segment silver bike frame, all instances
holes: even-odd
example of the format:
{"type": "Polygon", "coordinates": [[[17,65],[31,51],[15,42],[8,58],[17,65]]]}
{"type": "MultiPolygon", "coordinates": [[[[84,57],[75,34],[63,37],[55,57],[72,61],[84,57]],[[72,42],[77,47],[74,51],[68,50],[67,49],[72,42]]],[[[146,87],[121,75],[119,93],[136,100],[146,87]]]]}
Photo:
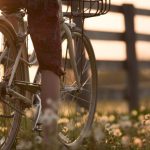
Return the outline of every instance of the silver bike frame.
{"type": "Polygon", "coordinates": [[[61,24],[62,30],[62,34],[64,31],[64,35],[65,33],[67,38],[67,43],[69,47],[67,48],[69,48],[69,52],[71,64],[74,71],[75,78],[78,86],[79,88],[81,87],[80,80],[77,69],[77,65],[75,59],[75,53],[73,45],[72,34],[70,29],[71,28],[71,24],[67,24],[69,25],[65,24],[63,16],[62,5],[62,1],[60,0],[58,0],[60,10],[59,11],[59,16],[61,24]],[[70,25],[70,27],[68,26],[70,25]]]}
{"type": "MultiPolygon", "coordinates": [[[[16,56],[15,62],[13,66],[12,71],[8,84],[7,91],[10,93],[15,95],[16,96],[20,97],[20,99],[25,103],[29,103],[27,104],[31,105],[31,100],[23,96],[12,89],[11,88],[12,83],[18,66],[19,65],[19,61],[23,61],[23,63],[27,64],[29,66],[36,63],[35,62],[37,62],[37,60],[32,61],[34,62],[34,63],[30,62],[28,62],[21,57],[22,54],[25,49],[27,33],[26,35],[24,28],[24,21],[22,16],[18,14],[11,14],[12,16],[16,16],[16,19],[18,16],[18,20],[19,26],[18,34],[24,36],[24,39],[19,50],[18,51],[17,58],[16,56]]],[[[75,54],[73,44],[72,36],[70,28],[71,28],[71,24],[69,28],[68,24],[67,26],[63,18],[62,5],[62,4],[61,0],[58,0],[60,10],[59,11],[60,22],[61,24],[62,30],[61,32],[65,34],[66,34],[68,45],[71,64],[74,71],[75,76],[78,87],[79,88],[81,87],[80,80],[77,69],[77,65],[75,59],[75,54]]],[[[5,55],[5,50],[3,54],[1,54],[0,61],[2,57],[3,56],[5,55]]],[[[35,53],[34,51],[33,53],[35,53]]]]}

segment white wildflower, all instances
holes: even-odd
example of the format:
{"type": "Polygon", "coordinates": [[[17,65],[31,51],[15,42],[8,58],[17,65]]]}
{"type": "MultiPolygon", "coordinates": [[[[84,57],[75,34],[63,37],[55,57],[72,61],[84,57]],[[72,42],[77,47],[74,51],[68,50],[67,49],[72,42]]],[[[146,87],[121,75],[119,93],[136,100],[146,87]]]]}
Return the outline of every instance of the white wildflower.
{"type": "Polygon", "coordinates": [[[116,129],[120,127],[120,125],[118,124],[114,124],[116,123],[112,124],[110,128],[112,129],[116,129]]]}
{"type": "Polygon", "coordinates": [[[58,115],[55,113],[50,109],[45,109],[44,113],[42,114],[40,118],[40,122],[41,122],[45,125],[50,125],[53,121],[57,121],[58,119],[58,115]]]}
{"type": "Polygon", "coordinates": [[[150,114],[147,114],[144,116],[145,120],[150,120],[150,114]]]}
{"type": "Polygon", "coordinates": [[[118,122],[121,128],[125,129],[126,128],[130,128],[132,126],[132,122],[129,120],[124,120],[126,121],[121,120],[118,122]]]}
{"type": "Polygon", "coordinates": [[[70,130],[66,127],[64,127],[62,130],[63,133],[66,133],[70,130]]]}
{"type": "Polygon", "coordinates": [[[116,120],[114,119],[116,119],[114,115],[110,115],[109,118],[109,122],[112,122],[116,120]]]}
{"type": "Polygon", "coordinates": [[[141,106],[140,109],[141,112],[146,110],[146,107],[145,106],[141,106]]]}
{"type": "Polygon", "coordinates": [[[36,136],[35,139],[35,143],[40,144],[42,143],[43,139],[42,140],[41,136],[36,136]]]}
{"type": "Polygon", "coordinates": [[[142,124],[144,120],[144,115],[139,115],[138,119],[142,124]]]}
{"type": "Polygon", "coordinates": [[[108,116],[104,115],[105,116],[102,116],[98,118],[98,123],[99,121],[102,125],[106,125],[104,124],[108,123],[109,119],[108,116]]]}
{"type": "Polygon", "coordinates": [[[150,120],[145,120],[145,122],[144,122],[146,126],[150,126],[150,120]]]}
{"type": "Polygon", "coordinates": [[[134,137],[133,142],[134,145],[138,147],[142,147],[143,144],[141,139],[137,137],[134,137]]]}
{"type": "Polygon", "coordinates": [[[123,115],[125,116],[121,116],[120,120],[129,120],[131,118],[127,115],[123,115]]]}
{"type": "Polygon", "coordinates": [[[137,116],[138,114],[137,110],[132,110],[131,115],[133,116],[137,116]]]}
{"type": "Polygon", "coordinates": [[[94,137],[97,142],[100,142],[103,138],[104,140],[105,135],[101,129],[100,127],[96,127],[95,129],[94,127],[94,137]]]}
{"type": "Polygon", "coordinates": [[[67,128],[71,131],[75,129],[75,122],[72,120],[71,119],[67,125],[67,128]]]}
{"type": "Polygon", "coordinates": [[[35,111],[32,107],[31,109],[27,109],[26,108],[25,113],[27,117],[28,118],[32,118],[33,116],[34,111],[35,111]]]}
{"type": "Polygon", "coordinates": [[[79,128],[83,125],[82,124],[81,122],[77,122],[75,125],[75,127],[79,128]]]}
{"type": "Polygon", "coordinates": [[[109,131],[111,128],[111,124],[109,123],[108,122],[105,126],[105,130],[109,131]]]}
{"type": "Polygon", "coordinates": [[[31,150],[32,146],[32,142],[28,141],[22,141],[24,140],[20,141],[20,143],[16,146],[16,150],[31,150]]]}
{"type": "Polygon", "coordinates": [[[58,123],[59,124],[65,124],[69,123],[69,119],[67,118],[59,118],[58,123]]]}
{"type": "Polygon", "coordinates": [[[121,138],[121,143],[124,147],[128,147],[130,144],[130,137],[126,135],[121,138]]]}
{"type": "Polygon", "coordinates": [[[113,135],[117,137],[120,137],[122,134],[121,130],[118,128],[113,130],[113,135]]]}

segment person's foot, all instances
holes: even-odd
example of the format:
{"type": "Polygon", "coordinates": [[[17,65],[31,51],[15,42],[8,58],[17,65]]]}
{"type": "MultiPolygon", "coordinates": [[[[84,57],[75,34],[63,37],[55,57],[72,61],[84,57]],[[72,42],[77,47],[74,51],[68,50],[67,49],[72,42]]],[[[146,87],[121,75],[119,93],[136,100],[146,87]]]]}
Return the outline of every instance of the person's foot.
{"type": "Polygon", "coordinates": [[[58,141],[57,136],[57,125],[58,117],[54,110],[50,108],[46,108],[48,109],[45,109],[42,113],[40,117],[40,121],[42,122],[42,126],[43,138],[43,143],[44,147],[47,147],[47,150],[61,150],[62,144],[58,141]]]}

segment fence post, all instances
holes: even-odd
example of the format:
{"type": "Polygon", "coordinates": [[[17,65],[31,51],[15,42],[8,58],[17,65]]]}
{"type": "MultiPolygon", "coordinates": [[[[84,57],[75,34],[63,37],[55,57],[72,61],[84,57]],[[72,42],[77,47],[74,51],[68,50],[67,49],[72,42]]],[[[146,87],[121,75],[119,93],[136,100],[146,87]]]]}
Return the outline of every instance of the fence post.
{"type": "Polygon", "coordinates": [[[123,11],[125,22],[125,30],[126,28],[125,35],[126,49],[127,59],[126,64],[127,64],[128,82],[128,92],[129,108],[130,110],[137,109],[139,108],[139,104],[138,87],[138,65],[136,55],[136,49],[135,47],[136,37],[134,29],[134,17],[135,13],[134,10],[135,10],[133,5],[129,4],[124,4],[123,7],[123,11]]]}

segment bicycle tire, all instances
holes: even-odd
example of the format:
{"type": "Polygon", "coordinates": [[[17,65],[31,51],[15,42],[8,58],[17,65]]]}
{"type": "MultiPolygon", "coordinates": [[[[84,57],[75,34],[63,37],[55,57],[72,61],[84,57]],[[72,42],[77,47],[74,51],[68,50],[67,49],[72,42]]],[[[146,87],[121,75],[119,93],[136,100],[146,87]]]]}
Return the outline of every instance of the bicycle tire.
{"type": "MultiPolygon", "coordinates": [[[[66,116],[65,115],[59,116],[60,118],[59,122],[58,120],[58,127],[61,128],[59,126],[62,126],[62,128],[63,129],[59,129],[59,137],[60,141],[68,147],[74,149],[75,149],[82,143],[83,139],[87,136],[89,132],[93,122],[97,99],[97,73],[95,57],[94,53],[93,48],[88,37],[84,34],[83,35],[82,31],[77,28],[73,28],[71,32],[72,34],[73,42],[76,42],[77,45],[77,40],[79,39],[81,45],[81,41],[84,45],[84,50],[86,51],[84,55],[82,51],[82,54],[88,58],[84,58],[84,61],[88,61],[85,63],[89,63],[90,67],[87,72],[86,74],[91,75],[91,76],[86,79],[85,82],[81,83],[81,85],[85,84],[81,89],[77,89],[82,93],[78,96],[82,96],[80,98],[78,97],[74,98],[77,99],[77,103],[73,105],[77,107],[77,110],[81,105],[81,109],[82,110],[83,107],[85,111],[89,111],[88,114],[87,119],[83,126],[83,128],[78,132],[81,132],[77,136],[72,138],[72,135],[69,138],[69,135],[70,133],[64,130],[69,130],[68,127],[68,125],[72,119],[71,116],[68,116],[71,120],[66,121],[66,124],[64,123],[61,125],[61,119],[66,118],[66,116]],[[79,104],[78,100],[83,98],[86,94],[84,90],[85,86],[87,86],[87,88],[91,90],[89,95],[88,93],[87,95],[91,98],[89,100],[88,98],[89,106],[83,104],[87,102],[81,103],[79,104]],[[90,80],[88,82],[88,84],[91,83],[91,85],[87,85],[86,80],[90,80]],[[80,105],[80,106],[78,106],[76,105],[80,105]]],[[[67,79],[66,80],[67,72],[69,77],[69,71],[73,73],[71,66],[71,63],[68,61],[70,61],[67,57],[62,59],[64,59],[64,70],[66,73],[64,76],[63,78],[62,76],[63,81],[62,85],[66,86],[65,79],[68,83],[67,84],[73,84],[77,81],[71,82],[70,80],[72,79],[67,79]],[[68,67],[70,69],[65,69],[65,66],[67,66],[67,63],[70,64],[68,67]]],[[[77,53],[76,50],[74,52],[76,56],[77,61],[77,68],[80,73],[80,79],[84,80],[85,77],[82,78],[82,76],[88,76],[86,75],[82,75],[85,73],[82,73],[84,68],[80,68],[81,66],[81,64],[79,64],[79,58],[77,58],[78,57],[82,55],[79,54],[80,50],[79,48],[77,53]]],[[[69,102],[68,107],[67,109],[71,109],[70,102],[70,98],[74,96],[73,94],[77,94],[75,93],[79,91],[73,92],[71,90],[71,96],[67,97],[67,99],[69,99],[65,104],[69,102]]],[[[67,37],[68,36],[64,33],[62,37],[62,41],[68,41],[67,37]]],[[[86,116],[85,115],[82,111],[81,112],[80,116],[82,120],[82,118],[86,116]]],[[[69,47],[68,44],[66,44],[66,51],[69,47]]],[[[75,134],[77,133],[77,129],[75,125],[75,134]]],[[[62,101],[60,106],[63,107],[64,101],[63,103],[62,101]]],[[[62,97],[65,95],[61,95],[61,100],[65,98],[62,97]]],[[[81,122],[78,121],[77,123],[74,122],[74,125],[81,122]]],[[[63,45],[62,48],[62,52],[64,48],[64,46],[63,45]]],[[[66,57],[69,54],[65,54],[66,57]]],[[[61,111],[61,109],[61,108],[58,109],[61,111]]],[[[60,114],[63,113],[61,112],[60,112],[60,114]]],[[[80,113],[79,110],[78,113],[80,113]]],[[[74,48],[75,49],[75,45],[74,48]]],[[[68,111],[69,114],[69,110],[68,111]]],[[[72,130],[71,133],[72,134],[72,130]]]]}
{"type": "MultiPolygon", "coordinates": [[[[17,100],[13,101],[10,96],[11,101],[7,99],[6,96],[8,97],[9,95],[5,95],[4,98],[6,98],[8,103],[11,105],[5,104],[1,99],[0,103],[1,107],[1,117],[0,115],[1,120],[0,123],[1,127],[5,128],[6,130],[5,135],[2,135],[2,130],[0,133],[0,149],[5,150],[10,150],[16,138],[17,134],[18,133],[21,121],[21,117],[22,117],[20,112],[22,112],[22,104],[18,101],[17,100]],[[15,109],[9,107],[12,105],[15,109]],[[14,104],[11,103],[12,100],[14,104]],[[5,112],[5,116],[4,114],[5,112]]],[[[18,51],[16,47],[17,36],[15,33],[14,29],[10,26],[9,26],[7,22],[3,21],[4,22],[0,22],[0,31],[1,39],[4,43],[3,42],[4,45],[3,46],[1,42],[1,56],[0,54],[1,59],[2,59],[0,63],[1,67],[0,70],[1,71],[3,71],[3,76],[9,78],[9,74],[11,74],[11,68],[17,55],[18,51]],[[3,57],[2,55],[4,54],[2,50],[2,47],[5,47],[4,51],[6,51],[6,53],[3,57]],[[1,70],[2,69],[3,67],[3,70],[1,70]]],[[[25,69],[27,69],[23,63],[19,63],[15,77],[16,80],[24,80],[27,78],[25,69]]],[[[2,78],[1,79],[0,83],[5,82],[2,78]]],[[[24,53],[22,57],[26,57],[24,53]]],[[[6,83],[4,84],[7,84],[7,80],[6,83]]]]}

